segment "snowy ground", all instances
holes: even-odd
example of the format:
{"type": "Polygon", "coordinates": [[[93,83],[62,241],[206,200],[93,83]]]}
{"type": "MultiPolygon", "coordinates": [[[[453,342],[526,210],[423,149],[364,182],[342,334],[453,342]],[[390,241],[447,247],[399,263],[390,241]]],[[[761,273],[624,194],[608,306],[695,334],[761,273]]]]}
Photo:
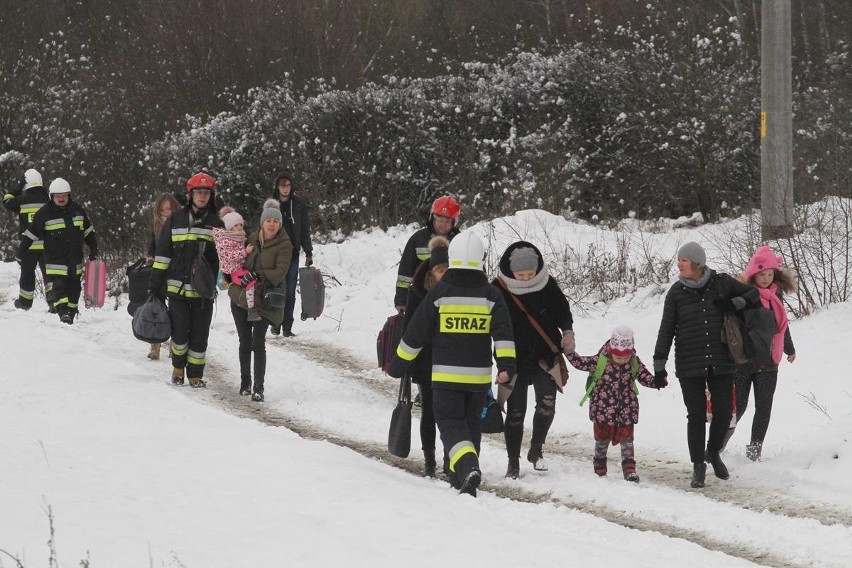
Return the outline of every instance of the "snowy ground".
{"type": "MultiPolygon", "coordinates": [[[[685,413],[676,380],[665,391],[643,390],[635,445],[641,484],[630,484],[614,474],[600,480],[591,471],[592,436],[586,408],[578,408],[585,377],[576,370],[558,403],[557,416],[545,449],[552,469],[542,474],[523,462],[520,480],[504,480],[506,458],[501,436],[486,436],[482,453],[484,484],[478,499],[456,495],[444,481],[422,478],[416,416],[410,458],[400,461],[385,450],[388,424],[398,385],[375,368],[375,336],[391,309],[396,263],[411,227],[360,234],[344,243],[315,246],[314,262],[330,277],[325,315],[316,321],[296,322],[296,339],[270,338],[266,402],[258,405],[238,396],[236,338],[225,294],[219,297],[208,353],[207,391],[168,386],[170,362],[146,360],[147,347],[133,338],[124,304],[84,312],[73,327],[61,325],[40,299],[29,313],[13,310],[18,266],[0,263],[0,339],[6,350],[0,411],[0,566],[51,566],[51,549],[64,567],[88,559],[91,568],[122,566],[232,567],[237,566],[429,566],[445,562],[490,566],[629,565],[637,567],[730,566],[846,567],[852,565],[852,493],[848,481],[852,427],[852,396],[840,348],[852,342],[852,305],[836,305],[791,325],[799,359],[782,365],[763,462],[753,464],[743,456],[752,414],[749,410],[726,455],[732,478],[723,482],[709,474],[706,489],[690,490],[685,413]]],[[[592,355],[619,322],[635,328],[640,357],[650,360],[666,288],[653,287],[574,317],[579,353],[592,355]]],[[[541,212],[526,212],[477,230],[490,239],[496,256],[518,235],[539,244],[582,246],[614,242],[618,234],[573,224],[541,212]]],[[[671,256],[684,240],[714,241],[713,227],[654,234],[632,233],[629,237],[671,256]]]]}

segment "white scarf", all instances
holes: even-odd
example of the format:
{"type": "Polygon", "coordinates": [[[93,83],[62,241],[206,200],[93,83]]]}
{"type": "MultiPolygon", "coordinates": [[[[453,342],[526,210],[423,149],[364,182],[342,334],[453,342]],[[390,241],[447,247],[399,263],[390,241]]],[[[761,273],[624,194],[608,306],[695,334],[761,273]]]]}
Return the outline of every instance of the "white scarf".
{"type": "Polygon", "coordinates": [[[502,273],[501,278],[504,282],[509,292],[515,295],[521,295],[539,291],[543,289],[549,280],[549,273],[546,265],[543,265],[542,268],[532,279],[524,281],[514,279],[502,273]]]}

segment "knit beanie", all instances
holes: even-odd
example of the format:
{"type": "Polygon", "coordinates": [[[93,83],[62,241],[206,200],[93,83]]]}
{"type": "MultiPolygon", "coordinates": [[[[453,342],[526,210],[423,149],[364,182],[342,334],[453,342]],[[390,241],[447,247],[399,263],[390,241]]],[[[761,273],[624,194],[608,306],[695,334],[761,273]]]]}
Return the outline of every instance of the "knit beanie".
{"type": "Polygon", "coordinates": [[[538,266],[538,257],[534,249],[527,247],[519,247],[512,252],[509,259],[509,267],[512,272],[516,272],[528,270],[537,270],[538,266]]]}
{"type": "Polygon", "coordinates": [[[449,263],[448,249],[449,245],[449,241],[444,236],[435,236],[429,241],[428,246],[431,252],[429,263],[430,269],[440,265],[448,265],[449,263]]]}
{"type": "Polygon", "coordinates": [[[243,218],[240,214],[235,211],[230,211],[222,216],[222,220],[227,230],[231,230],[238,224],[245,224],[243,218]]]}
{"type": "Polygon", "coordinates": [[[693,262],[700,267],[704,267],[706,264],[706,255],[705,251],[701,245],[695,242],[687,242],[679,248],[677,254],[678,258],[685,258],[693,262]]]}
{"type": "Polygon", "coordinates": [[[271,197],[264,202],[263,209],[260,218],[261,227],[267,219],[276,219],[280,225],[283,221],[282,215],[279,206],[279,201],[271,197]]]}
{"type": "Polygon", "coordinates": [[[743,274],[743,280],[747,282],[759,272],[769,269],[781,270],[782,256],[776,256],[768,246],[760,246],[750,260],[743,274]]]}
{"type": "Polygon", "coordinates": [[[625,356],[634,354],[634,335],[632,329],[625,325],[617,325],[613,331],[609,343],[609,350],[611,354],[618,356],[625,356]]]}

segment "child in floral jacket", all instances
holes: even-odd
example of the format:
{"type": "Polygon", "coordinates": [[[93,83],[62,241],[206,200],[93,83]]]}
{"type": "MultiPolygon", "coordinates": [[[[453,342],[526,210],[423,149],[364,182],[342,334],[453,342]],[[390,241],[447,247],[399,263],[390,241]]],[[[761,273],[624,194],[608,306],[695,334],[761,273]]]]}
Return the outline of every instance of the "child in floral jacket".
{"type": "Polygon", "coordinates": [[[633,332],[628,326],[620,325],[613,330],[612,335],[597,355],[588,357],[578,355],[573,352],[566,354],[568,362],[577,369],[590,372],[586,395],[580,404],[589,399],[589,416],[592,421],[595,442],[594,461],[594,472],[603,477],[607,472],[607,451],[610,444],[620,444],[623,476],[626,481],[639,482],[634,454],[634,426],[638,421],[639,407],[636,382],[651,388],[664,388],[667,384],[665,378],[657,381],[635,354],[633,332]]]}
{"type": "Polygon", "coordinates": [[[260,317],[255,307],[255,296],[254,289],[257,282],[256,277],[253,273],[243,267],[244,260],[252,251],[254,247],[251,245],[245,246],[246,236],[243,217],[227,205],[220,210],[220,215],[226,229],[213,228],[214,243],[218,254],[221,273],[228,275],[231,283],[245,287],[245,294],[248,311],[248,321],[259,321],[260,317]]]}

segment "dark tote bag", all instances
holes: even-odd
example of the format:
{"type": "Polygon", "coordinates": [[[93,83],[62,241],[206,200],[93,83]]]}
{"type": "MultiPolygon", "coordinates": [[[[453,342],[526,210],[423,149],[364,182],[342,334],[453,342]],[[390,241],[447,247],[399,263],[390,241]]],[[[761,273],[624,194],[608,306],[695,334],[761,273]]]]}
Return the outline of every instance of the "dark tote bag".
{"type": "Polygon", "coordinates": [[[388,451],[393,455],[402,458],[407,458],[410,452],[411,436],[411,411],[412,407],[411,392],[411,378],[406,374],[400,381],[398,403],[392,413],[388,436],[388,451]]]}
{"type": "Polygon", "coordinates": [[[501,407],[496,399],[494,398],[493,391],[489,388],[481,415],[481,433],[499,433],[504,431],[504,422],[501,407]]]}

